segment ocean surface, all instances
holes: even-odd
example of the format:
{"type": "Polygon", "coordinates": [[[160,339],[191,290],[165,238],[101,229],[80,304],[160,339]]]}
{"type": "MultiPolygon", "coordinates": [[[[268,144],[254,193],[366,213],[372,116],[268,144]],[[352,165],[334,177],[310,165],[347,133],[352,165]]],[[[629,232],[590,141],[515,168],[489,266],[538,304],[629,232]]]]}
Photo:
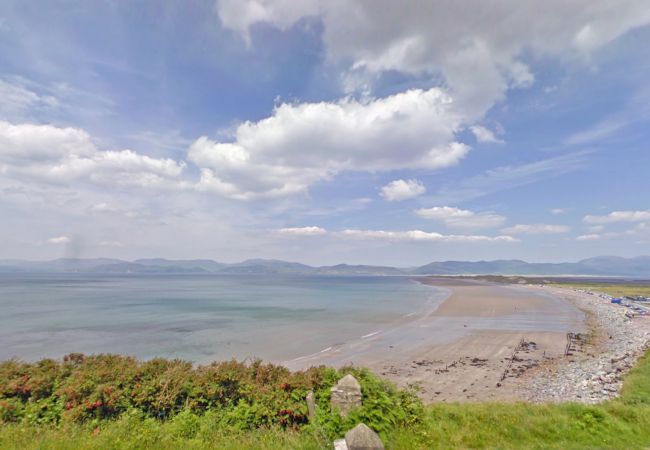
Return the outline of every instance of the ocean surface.
{"type": "Polygon", "coordinates": [[[128,354],[143,358],[161,357],[186,359],[200,363],[233,358],[260,358],[272,361],[283,361],[320,352],[332,346],[367,336],[415,317],[419,313],[433,310],[448,295],[446,290],[424,285],[403,277],[328,277],[260,275],[233,276],[215,275],[154,275],[106,276],[75,274],[0,274],[0,360],[16,357],[28,361],[48,357],[60,357],[71,352],[128,354]]]}

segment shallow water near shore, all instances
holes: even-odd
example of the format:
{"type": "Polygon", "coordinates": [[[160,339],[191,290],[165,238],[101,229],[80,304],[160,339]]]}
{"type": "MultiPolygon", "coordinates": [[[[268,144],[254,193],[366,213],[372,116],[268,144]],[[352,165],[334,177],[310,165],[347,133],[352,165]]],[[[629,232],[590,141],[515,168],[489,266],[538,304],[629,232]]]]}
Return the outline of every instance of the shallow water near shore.
{"type": "Polygon", "coordinates": [[[448,296],[446,290],[420,284],[406,277],[349,277],[181,275],[149,276],[106,276],[75,274],[1,274],[0,282],[0,359],[17,358],[25,360],[62,356],[71,352],[128,354],[143,358],[161,357],[186,359],[201,363],[232,358],[244,359],[258,357],[266,360],[281,361],[321,352],[346,342],[364,338],[435,309],[448,296]]]}

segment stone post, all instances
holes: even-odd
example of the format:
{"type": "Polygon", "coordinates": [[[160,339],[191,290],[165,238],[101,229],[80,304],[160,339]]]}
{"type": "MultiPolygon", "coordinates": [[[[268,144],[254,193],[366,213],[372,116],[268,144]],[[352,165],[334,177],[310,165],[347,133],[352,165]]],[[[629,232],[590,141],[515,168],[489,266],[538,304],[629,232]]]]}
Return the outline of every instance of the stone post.
{"type": "Polygon", "coordinates": [[[362,402],[362,398],[361,387],[358,381],[350,374],[348,374],[340,380],[336,385],[331,388],[331,407],[333,411],[338,411],[344,418],[353,408],[361,406],[362,402]]]}
{"type": "Polygon", "coordinates": [[[334,442],[334,450],[384,450],[384,446],[378,435],[374,431],[364,424],[360,423],[355,427],[347,432],[344,439],[339,439],[334,442]]]}
{"type": "Polygon", "coordinates": [[[306,397],[306,402],[307,404],[309,421],[313,423],[316,419],[316,405],[313,391],[309,391],[306,397]]]}

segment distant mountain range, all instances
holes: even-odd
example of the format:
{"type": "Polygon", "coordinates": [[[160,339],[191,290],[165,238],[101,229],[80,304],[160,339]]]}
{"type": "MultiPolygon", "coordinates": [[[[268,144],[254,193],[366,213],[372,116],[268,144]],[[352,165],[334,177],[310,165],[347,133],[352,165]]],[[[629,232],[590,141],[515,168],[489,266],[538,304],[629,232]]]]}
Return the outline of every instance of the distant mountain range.
{"type": "Polygon", "coordinates": [[[278,260],[253,259],[234,264],[227,264],[205,259],[190,260],[142,259],[131,261],[104,258],[86,259],[59,259],[48,261],[0,260],[0,273],[84,273],[127,274],[237,274],[241,275],[252,274],[342,275],[537,275],[543,276],[574,275],[607,276],[643,278],[650,278],[650,256],[642,256],[631,258],[604,256],[582,260],[574,263],[530,263],[520,260],[502,260],[470,262],[466,261],[452,261],[434,262],[420,267],[404,268],[381,266],[341,264],[337,265],[316,267],[298,263],[278,260]]]}

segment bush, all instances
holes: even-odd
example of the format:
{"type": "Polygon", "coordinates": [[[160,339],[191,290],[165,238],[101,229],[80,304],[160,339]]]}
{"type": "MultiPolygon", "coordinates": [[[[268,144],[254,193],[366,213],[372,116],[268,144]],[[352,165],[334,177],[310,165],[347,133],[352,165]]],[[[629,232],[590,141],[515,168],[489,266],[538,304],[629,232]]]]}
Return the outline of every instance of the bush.
{"type": "Polygon", "coordinates": [[[314,391],[319,410],[317,428],[327,436],[337,436],[361,420],[380,433],[385,433],[397,426],[415,423],[422,412],[422,406],[414,392],[401,391],[364,369],[346,368],[340,371],[324,367],[314,367],[304,371],[291,372],[284,367],[255,361],[249,364],[227,361],[196,367],[187,361],[158,359],[143,362],[131,357],[115,355],[92,355],[70,354],[61,361],[45,360],[33,364],[23,363],[13,360],[0,363],[0,420],[4,422],[26,421],[31,424],[62,423],[98,424],[102,421],[141,414],[143,420],[152,419],[168,421],[173,435],[189,438],[198,434],[203,423],[199,418],[208,415],[215,426],[245,431],[263,427],[296,430],[309,426],[305,397],[310,390],[314,391]],[[329,400],[331,387],[347,373],[352,373],[361,383],[364,397],[363,406],[353,411],[345,419],[330,411],[329,400]]]}

